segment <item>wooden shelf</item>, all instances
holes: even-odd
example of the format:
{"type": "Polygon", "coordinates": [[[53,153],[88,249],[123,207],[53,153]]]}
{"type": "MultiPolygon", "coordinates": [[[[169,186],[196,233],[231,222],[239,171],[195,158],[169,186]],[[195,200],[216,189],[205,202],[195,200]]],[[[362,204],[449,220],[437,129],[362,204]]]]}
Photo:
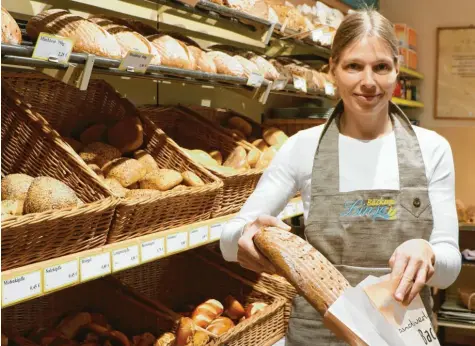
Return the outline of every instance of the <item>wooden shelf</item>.
{"type": "Polygon", "coordinates": [[[471,330],[475,330],[475,325],[472,325],[458,322],[454,322],[443,320],[439,320],[438,322],[438,326],[445,327],[462,329],[471,330]]]}
{"type": "Polygon", "coordinates": [[[392,100],[392,102],[396,104],[404,107],[415,108],[424,108],[424,104],[421,102],[409,100],[401,99],[402,98],[393,97],[392,100]]]}
{"type": "Polygon", "coordinates": [[[400,70],[400,76],[406,79],[415,79],[422,80],[424,79],[424,75],[423,74],[419,72],[405,67],[401,67],[400,70]]]}
{"type": "Polygon", "coordinates": [[[462,223],[460,224],[459,225],[459,230],[462,231],[471,231],[475,232],[475,224],[462,223]]]}

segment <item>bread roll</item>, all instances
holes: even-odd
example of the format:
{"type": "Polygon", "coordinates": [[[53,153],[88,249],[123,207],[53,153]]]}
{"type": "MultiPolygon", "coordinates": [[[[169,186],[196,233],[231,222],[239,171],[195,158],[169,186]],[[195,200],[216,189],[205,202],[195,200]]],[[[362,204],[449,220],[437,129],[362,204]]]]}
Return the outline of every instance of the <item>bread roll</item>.
{"type": "Polygon", "coordinates": [[[87,145],[96,142],[104,142],[107,138],[106,134],[107,132],[107,126],[103,124],[95,124],[86,129],[85,131],[81,133],[80,138],[80,140],[83,145],[87,145]]]}
{"type": "Polygon", "coordinates": [[[176,338],[174,334],[169,332],[165,333],[157,339],[154,345],[155,346],[174,346],[175,344],[176,338]]]}
{"type": "Polygon", "coordinates": [[[275,147],[271,147],[267,149],[266,149],[261,155],[259,160],[255,167],[257,169],[264,169],[268,167],[275,156],[277,152],[276,148],[275,147]]]}
{"type": "Polygon", "coordinates": [[[62,320],[57,328],[64,336],[70,340],[74,338],[81,328],[91,323],[92,319],[90,314],[86,312],[82,312],[67,317],[62,320]]]}
{"type": "Polygon", "coordinates": [[[1,10],[2,10],[1,21],[1,33],[2,35],[1,42],[6,44],[19,45],[22,43],[22,38],[21,31],[18,25],[15,20],[6,9],[2,5],[1,10]]]}
{"type": "Polygon", "coordinates": [[[208,154],[219,164],[217,165],[222,165],[223,161],[223,157],[220,151],[216,150],[212,151],[208,154]]]}
{"type": "Polygon", "coordinates": [[[256,55],[249,59],[252,62],[257,66],[260,72],[264,77],[265,79],[270,80],[275,80],[279,78],[279,73],[275,67],[269,62],[267,60],[260,56],[256,55]]]}
{"type": "Polygon", "coordinates": [[[265,141],[264,139],[258,139],[252,142],[252,144],[256,147],[262,152],[269,148],[269,147],[265,141]]]}
{"type": "Polygon", "coordinates": [[[234,56],[234,57],[242,66],[244,70],[244,75],[247,79],[248,78],[250,77],[252,73],[260,73],[260,72],[256,64],[245,58],[241,56],[237,55],[234,56]]]}
{"type": "Polygon", "coordinates": [[[197,47],[189,45],[188,48],[195,60],[196,64],[196,70],[199,71],[209,73],[217,73],[217,69],[216,65],[211,57],[207,56],[202,50],[197,47]]]}
{"type": "Polygon", "coordinates": [[[1,214],[4,215],[13,215],[18,216],[23,214],[23,209],[24,201],[22,200],[2,200],[1,205],[1,214]]]}
{"type": "Polygon", "coordinates": [[[24,207],[25,213],[37,213],[49,210],[57,210],[65,208],[78,207],[78,198],[73,190],[61,181],[50,177],[39,177],[34,179],[29,188],[26,197],[24,207]]]}
{"type": "Polygon", "coordinates": [[[210,325],[206,328],[206,330],[218,336],[222,335],[231,329],[235,326],[234,322],[230,319],[226,317],[221,316],[212,321],[210,325]]]}
{"type": "Polygon", "coordinates": [[[126,198],[147,198],[154,197],[160,194],[160,190],[150,189],[137,189],[135,190],[128,190],[125,195],[126,198]]]}
{"type": "Polygon", "coordinates": [[[186,69],[194,69],[195,62],[193,56],[190,57],[191,52],[179,42],[170,36],[166,35],[161,36],[159,35],[153,35],[148,37],[148,40],[152,42],[161,58],[161,64],[164,66],[186,69]]]}
{"type": "Polygon", "coordinates": [[[182,175],[184,184],[188,186],[204,186],[205,184],[201,178],[194,173],[190,171],[186,171],[182,173],[182,175]]]}
{"type": "Polygon", "coordinates": [[[217,51],[214,51],[206,53],[208,57],[212,58],[216,66],[218,73],[228,75],[239,77],[244,77],[245,75],[244,68],[238,60],[231,56],[225,53],[217,51]]]}
{"type": "Polygon", "coordinates": [[[1,200],[25,200],[27,195],[28,190],[34,178],[28,175],[19,173],[17,174],[12,174],[8,175],[1,180],[1,200]]]}
{"type": "Polygon", "coordinates": [[[245,137],[249,137],[252,133],[252,126],[249,122],[238,116],[232,116],[228,121],[228,126],[229,128],[238,130],[243,133],[245,137]]]}
{"type": "Polygon", "coordinates": [[[182,346],[193,345],[193,338],[196,332],[196,326],[192,319],[185,317],[181,317],[179,321],[179,325],[177,329],[176,336],[176,346],[182,346]]]}
{"type": "Polygon", "coordinates": [[[261,153],[258,148],[254,148],[250,150],[247,155],[247,161],[249,165],[251,168],[255,168],[256,165],[260,158],[261,154],[261,153]]]}
{"type": "Polygon", "coordinates": [[[260,311],[264,310],[264,309],[269,305],[263,302],[255,302],[248,305],[245,310],[245,317],[248,318],[249,318],[254,315],[260,311]]]}
{"type": "Polygon", "coordinates": [[[143,150],[139,150],[134,153],[134,158],[140,162],[145,168],[147,174],[158,170],[159,168],[157,163],[153,157],[145,151],[143,150]]]}
{"type": "Polygon", "coordinates": [[[111,161],[120,157],[122,153],[118,149],[110,145],[99,142],[95,142],[86,146],[80,154],[80,157],[88,164],[95,164],[103,169],[104,165],[111,161]]]}
{"type": "Polygon", "coordinates": [[[126,196],[129,191],[129,190],[125,188],[115,179],[111,178],[108,178],[103,181],[106,186],[107,187],[118,197],[122,198],[126,197],[126,196]]]}
{"type": "Polygon", "coordinates": [[[102,180],[104,179],[104,177],[103,173],[101,169],[98,165],[94,164],[88,164],[88,167],[92,169],[97,176],[102,180]]]}
{"type": "Polygon", "coordinates": [[[218,301],[214,299],[210,299],[205,302],[197,306],[194,310],[191,318],[196,325],[205,329],[211,322],[222,314],[224,309],[222,304],[218,301]]]}
{"type": "Polygon", "coordinates": [[[178,172],[174,170],[168,169],[160,169],[156,171],[148,174],[140,180],[140,187],[143,189],[153,189],[163,191],[167,191],[180,184],[183,180],[182,175],[178,172]]]}
{"type": "Polygon", "coordinates": [[[146,171],[140,162],[134,159],[126,158],[118,158],[113,160],[104,166],[103,169],[104,175],[108,178],[113,178],[117,180],[123,187],[127,187],[135,183],[140,180],[146,175],[146,171]]]}
{"type": "Polygon", "coordinates": [[[72,147],[72,148],[76,153],[80,153],[83,148],[84,147],[82,143],[72,138],[68,137],[63,137],[63,139],[68,145],[72,147]]]}
{"type": "Polygon", "coordinates": [[[231,167],[238,170],[242,168],[246,169],[250,168],[248,163],[247,160],[247,155],[246,151],[243,147],[239,146],[238,145],[228,157],[222,166],[231,167]]]}
{"type": "Polygon", "coordinates": [[[190,157],[197,162],[205,166],[209,166],[218,165],[217,161],[212,158],[209,154],[201,150],[185,150],[190,157]]]}
{"type": "Polygon", "coordinates": [[[230,318],[233,320],[238,320],[243,316],[244,316],[246,312],[244,308],[238,300],[232,296],[227,296],[225,300],[225,314],[230,318]]]}
{"type": "Polygon", "coordinates": [[[239,173],[239,171],[231,167],[218,166],[214,165],[215,166],[204,166],[209,170],[225,176],[230,176],[235,175],[239,173]]]}
{"type": "Polygon", "coordinates": [[[191,346],[204,346],[208,344],[210,340],[210,337],[205,332],[201,331],[196,331],[194,335],[192,344],[188,345],[191,346]]]}
{"type": "Polygon", "coordinates": [[[263,135],[264,140],[271,146],[276,146],[279,148],[285,143],[288,138],[288,137],[284,132],[277,128],[271,127],[264,130],[263,135]]]}
{"type": "Polygon", "coordinates": [[[128,153],[137,150],[143,143],[143,128],[142,123],[137,116],[126,116],[119,121],[112,127],[108,130],[108,142],[113,146],[119,149],[123,153],[128,153]]]}

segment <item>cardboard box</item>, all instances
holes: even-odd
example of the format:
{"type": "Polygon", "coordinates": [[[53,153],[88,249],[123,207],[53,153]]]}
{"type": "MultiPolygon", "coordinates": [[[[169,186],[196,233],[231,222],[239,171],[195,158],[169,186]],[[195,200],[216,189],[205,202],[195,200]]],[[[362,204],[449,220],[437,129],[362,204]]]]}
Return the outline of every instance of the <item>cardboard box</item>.
{"type": "Polygon", "coordinates": [[[409,51],[408,49],[403,47],[399,47],[399,60],[400,66],[407,67],[408,67],[409,59],[409,51]]]}
{"type": "Polygon", "coordinates": [[[417,34],[415,30],[407,25],[408,24],[401,23],[397,23],[395,24],[394,25],[395,31],[398,41],[400,47],[409,48],[413,50],[417,50],[417,34]]]}
{"type": "Polygon", "coordinates": [[[418,65],[418,61],[417,52],[413,50],[409,49],[408,50],[408,58],[407,67],[414,70],[417,70],[418,65]]]}

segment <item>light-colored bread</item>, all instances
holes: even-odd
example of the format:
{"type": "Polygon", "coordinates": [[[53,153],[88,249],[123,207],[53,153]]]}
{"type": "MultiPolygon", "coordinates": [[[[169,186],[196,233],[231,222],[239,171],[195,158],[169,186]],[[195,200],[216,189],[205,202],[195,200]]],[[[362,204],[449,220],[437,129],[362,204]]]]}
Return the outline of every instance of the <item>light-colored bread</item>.
{"type": "Polygon", "coordinates": [[[275,80],[279,78],[279,73],[275,67],[272,64],[262,57],[257,55],[250,58],[250,61],[256,64],[259,70],[266,80],[275,80]]]}
{"type": "Polygon", "coordinates": [[[261,153],[258,148],[254,148],[250,150],[247,155],[247,161],[249,165],[251,168],[255,168],[256,165],[260,158],[261,154],[261,153]]]}
{"type": "Polygon", "coordinates": [[[12,174],[8,175],[1,180],[1,200],[22,200],[26,199],[27,193],[30,186],[34,179],[34,178],[28,175],[19,173],[17,174],[12,174]]]}
{"type": "Polygon", "coordinates": [[[95,164],[103,169],[104,165],[111,161],[120,157],[122,152],[113,146],[103,143],[99,142],[95,142],[88,145],[84,148],[80,154],[80,157],[88,164],[95,164]]]}
{"type": "Polygon", "coordinates": [[[245,75],[244,68],[238,60],[231,56],[225,53],[217,51],[214,51],[206,53],[208,57],[212,58],[217,68],[217,73],[222,74],[229,75],[239,77],[244,77],[245,75]]]}
{"type": "Polygon", "coordinates": [[[190,186],[204,186],[205,184],[202,179],[193,172],[189,171],[184,171],[186,172],[182,172],[183,181],[185,185],[190,186]]]}
{"type": "Polygon", "coordinates": [[[255,303],[250,303],[250,304],[246,306],[245,313],[245,317],[248,318],[249,318],[254,315],[260,311],[264,310],[264,309],[269,305],[263,302],[253,302],[255,303]]]}
{"type": "Polygon", "coordinates": [[[275,147],[279,148],[287,141],[288,137],[283,131],[277,128],[271,127],[264,130],[263,135],[264,140],[266,141],[268,145],[273,146],[277,146],[275,147]]]}
{"type": "Polygon", "coordinates": [[[238,116],[232,116],[228,121],[228,126],[229,128],[238,130],[243,133],[246,138],[252,134],[252,126],[249,122],[242,118],[238,116]]]}
{"type": "Polygon", "coordinates": [[[134,159],[122,157],[113,160],[107,164],[102,168],[104,175],[108,178],[113,178],[117,180],[123,187],[128,187],[133,184],[141,180],[146,174],[146,170],[140,162],[134,159]]]}
{"type": "Polygon", "coordinates": [[[186,69],[194,69],[195,63],[193,56],[190,57],[191,52],[178,41],[170,36],[166,35],[153,35],[146,38],[154,45],[158,52],[161,58],[161,64],[164,66],[186,69]]]}
{"type": "Polygon", "coordinates": [[[190,345],[188,346],[204,346],[209,344],[210,338],[207,333],[206,333],[202,331],[196,331],[196,332],[193,337],[193,343],[190,345]]]}
{"type": "Polygon", "coordinates": [[[238,170],[242,168],[249,169],[249,165],[247,161],[247,155],[246,151],[243,147],[239,146],[237,146],[231,153],[226,160],[223,165],[223,166],[227,167],[231,167],[238,170]]]}
{"type": "Polygon", "coordinates": [[[214,299],[210,299],[205,302],[197,306],[194,310],[191,318],[194,323],[198,326],[202,328],[206,328],[209,324],[223,313],[224,308],[220,302],[214,299]]]}
{"type": "Polygon", "coordinates": [[[257,169],[264,169],[268,167],[275,156],[277,152],[276,148],[272,146],[267,149],[261,154],[260,158],[255,167],[257,169]]]}
{"type": "Polygon", "coordinates": [[[171,189],[171,191],[185,191],[189,189],[191,187],[187,186],[181,184],[179,185],[178,185],[171,189]]]}
{"type": "Polygon", "coordinates": [[[119,121],[112,127],[108,130],[108,142],[112,145],[117,148],[123,153],[127,153],[132,152],[138,149],[143,143],[143,128],[142,123],[138,117],[134,116],[126,116],[119,121]]]}
{"type": "Polygon", "coordinates": [[[263,139],[258,139],[252,142],[252,144],[256,147],[262,152],[263,152],[269,147],[265,140],[263,139]]]}
{"type": "Polygon", "coordinates": [[[231,167],[219,166],[215,165],[213,166],[211,165],[207,166],[205,165],[206,168],[213,172],[226,176],[230,176],[238,174],[240,171],[235,169],[231,167]]]}
{"type": "Polygon", "coordinates": [[[235,298],[234,297],[229,295],[225,299],[225,315],[231,319],[234,320],[238,320],[243,316],[244,316],[246,312],[244,308],[240,302],[235,298]]]}
{"type": "Polygon", "coordinates": [[[212,151],[208,154],[219,164],[217,165],[222,165],[223,159],[223,157],[220,151],[216,150],[212,151]]]}
{"type": "Polygon", "coordinates": [[[147,198],[154,197],[162,193],[158,190],[154,189],[136,189],[134,190],[128,190],[126,193],[125,197],[128,198],[147,198]]]}
{"type": "Polygon", "coordinates": [[[204,151],[196,149],[195,150],[191,150],[185,149],[185,152],[195,161],[205,166],[214,165],[218,165],[217,161],[212,158],[209,154],[204,151]]]}
{"type": "Polygon", "coordinates": [[[147,174],[158,170],[159,168],[157,163],[152,156],[145,151],[143,150],[139,150],[134,153],[134,158],[140,162],[145,168],[147,174]]]}
{"type": "Polygon", "coordinates": [[[59,180],[49,177],[39,177],[34,179],[29,188],[26,197],[24,205],[24,213],[37,213],[49,210],[57,210],[66,208],[77,207],[78,205],[78,198],[73,190],[68,186],[59,180]]]}
{"type": "Polygon", "coordinates": [[[168,332],[166,333],[165,333],[158,338],[155,343],[154,346],[175,346],[176,337],[175,334],[168,332]]]}
{"type": "Polygon", "coordinates": [[[216,65],[213,60],[213,59],[206,55],[200,48],[193,46],[189,45],[188,48],[194,58],[196,63],[196,68],[194,68],[198,71],[209,73],[217,73],[217,69],[216,65]]]}
{"type": "Polygon", "coordinates": [[[63,137],[63,139],[67,144],[71,146],[71,147],[76,153],[80,153],[84,147],[82,143],[78,141],[73,138],[69,137],[63,137]]]}
{"type": "Polygon", "coordinates": [[[176,334],[176,341],[175,346],[186,346],[193,345],[193,339],[196,332],[196,326],[195,324],[190,318],[186,317],[181,317],[179,321],[179,323],[176,334]]]}
{"type": "Polygon", "coordinates": [[[112,193],[118,197],[122,198],[126,197],[126,195],[129,191],[128,189],[123,187],[116,179],[110,178],[108,178],[103,181],[107,188],[108,187],[112,192],[112,193]]]}
{"type": "Polygon", "coordinates": [[[107,135],[107,126],[103,124],[96,124],[89,127],[84,131],[82,132],[80,136],[80,140],[83,145],[87,145],[96,142],[105,142],[107,138],[106,133],[107,135]]]}
{"type": "Polygon", "coordinates": [[[180,184],[183,180],[182,174],[174,170],[168,169],[160,169],[148,174],[140,180],[140,187],[143,189],[153,189],[162,191],[166,191],[171,189],[180,184]]]}
{"type": "Polygon", "coordinates": [[[23,210],[24,202],[23,200],[2,200],[1,205],[1,214],[4,215],[13,215],[17,216],[23,214],[23,210]]]}
{"type": "Polygon", "coordinates": [[[1,10],[2,10],[1,21],[1,27],[2,25],[1,32],[2,36],[1,41],[3,43],[15,45],[20,45],[22,41],[22,37],[20,29],[14,18],[10,14],[2,5],[1,10]]]}
{"type": "Polygon", "coordinates": [[[249,78],[250,77],[252,73],[260,73],[260,72],[256,64],[245,58],[241,56],[237,55],[234,56],[234,57],[242,66],[244,70],[244,73],[245,77],[249,78]]]}
{"type": "Polygon", "coordinates": [[[104,178],[104,176],[103,172],[99,166],[95,164],[88,164],[88,165],[101,180],[105,179],[104,178]]]}
{"type": "Polygon", "coordinates": [[[227,332],[235,326],[234,322],[229,318],[227,317],[222,316],[213,320],[210,325],[206,328],[206,330],[218,336],[222,335],[227,332]]]}

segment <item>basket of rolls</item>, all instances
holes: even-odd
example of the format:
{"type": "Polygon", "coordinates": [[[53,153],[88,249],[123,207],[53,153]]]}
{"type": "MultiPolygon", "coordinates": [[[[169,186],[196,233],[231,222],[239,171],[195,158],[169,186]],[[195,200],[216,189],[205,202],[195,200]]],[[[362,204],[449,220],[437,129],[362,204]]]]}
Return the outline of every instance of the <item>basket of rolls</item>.
{"type": "Polygon", "coordinates": [[[129,100],[121,97],[109,84],[101,80],[90,80],[88,90],[84,92],[48,77],[34,73],[10,73],[2,75],[3,81],[13,86],[23,97],[29,103],[45,117],[51,127],[59,132],[63,138],[77,153],[77,159],[87,164],[86,168],[99,179],[103,186],[119,199],[108,236],[107,242],[112,243],[209,219],[222,193],[222,181],[207,170],[193,162],[164,132],[160,130],[148,119],[139,113],[129,100]]]}
{"type": "Polygon", "coordinates": [[[45,119],[28,105],[23,100],[14,90],[2,83],[2,124],[1,128],[2,150],[1,180],[2,218],[2,271],[98,247],[105,244],[117,201],[103,185],[99,179],[62,140],[57,132],[50,129],[45,119]]]}
{"type": "Polygon", "coordinates": [[[275,296],[264,288],[258,288],[251,282],[223,268],[216,267],[208,260],[198,256],[192,250],[182,253],[118,273],[114,276],[130,289],[135,298],[160,311],[170,309],[184,317],[190,318],[196,325],[211,334],[214,345],[246,346],[254,346],[270,344],[280,339],[285,335],[286,327],[286,315],[289,307],[285,299],[275,296]]]}
{"type": "Polygon", "coordinates": [[[175,141],[189,157],[209,170],[223,181],[223,195],[218,208],[213,213],[213,218],[238,212],[248,197],[254,190],[262,174],[262,171],[269,162],[260,160],[262,153],[255,147],[249,144],[240,143],[208,122],[194,116],[185,108],[171,106],[167,107],[147,107],[141,108],[141,112],[175,141]]]}

